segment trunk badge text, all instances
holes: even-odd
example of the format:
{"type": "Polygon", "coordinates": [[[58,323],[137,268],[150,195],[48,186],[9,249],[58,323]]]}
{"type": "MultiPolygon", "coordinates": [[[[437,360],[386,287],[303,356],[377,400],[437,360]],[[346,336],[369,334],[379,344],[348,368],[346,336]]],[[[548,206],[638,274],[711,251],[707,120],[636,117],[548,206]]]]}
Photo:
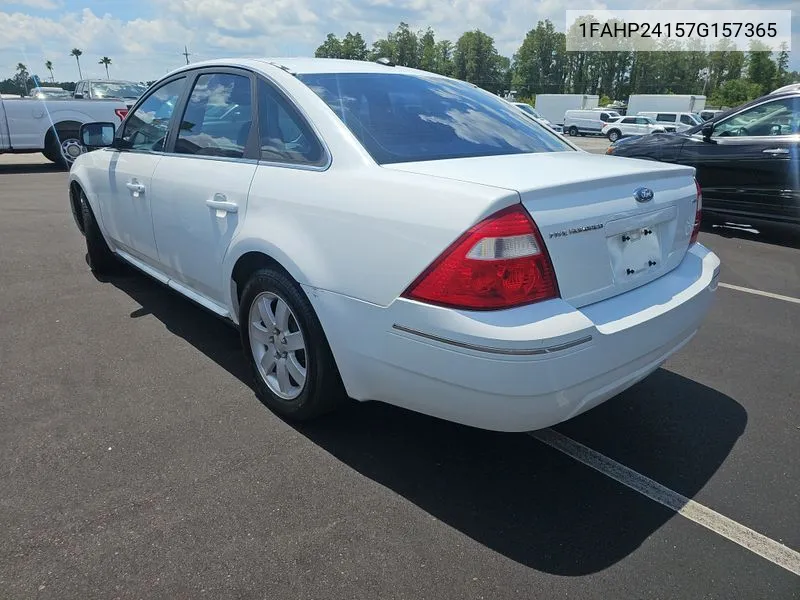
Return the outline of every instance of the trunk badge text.
{"type": "Polygon", "coordinates": [[[646,202],[652,200],[654,196],[654,192],[650,188],[644,187],[639,187],[634,192],[634,197],[636,201],[641,203],[646,202]]]}
{"type": "Polygon", "coordinates": [[[582,233],[588,231],[603,229],[604,225],[602,223],[572,228],[565,230],[557,231],[549,233],[549,238],[554,238],[565,237],[574,234],[578,233],[582,233]]]}

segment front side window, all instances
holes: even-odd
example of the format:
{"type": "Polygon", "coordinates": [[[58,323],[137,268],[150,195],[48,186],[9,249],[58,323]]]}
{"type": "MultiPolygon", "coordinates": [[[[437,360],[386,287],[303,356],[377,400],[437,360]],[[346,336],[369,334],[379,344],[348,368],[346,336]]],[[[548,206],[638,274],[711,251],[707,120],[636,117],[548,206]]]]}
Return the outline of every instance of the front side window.
{"type": "Polygon", "coordinates": [[[468,83],[438,77],[388,73],[327,73],[299,75],[299,79],[321,97],[350,130],[376,162],[381,164],[454,158],[574,150],[555,134],[528,119],[507,102],[468,83]]]}
{"type": "Polygon", "coordinates": [[[773,136],[792,135],[800,133],[800,98],[785,98],[761,104],[747,109],[716,124],[714,128],[713,137],[746,136],[773,136]]]}
{"type": "Polygon", "coordinates": [[[293,106],[266,82],[259,80],[258,90],[259,102],[258,108],[260,135],[260,158],[265,161],[292,164],[320,166],[325,162],[324,150],[310,127],[293,106]]]}
{"type": "Polygon", "coordinates": [[[671,123],[675,122],[676,118],[676,114],[670,113],[658,113],[655,121],[662,122],[667,122],[671,123]]]}
{"type": "Polygon", "coordinates": [[[236,158],[243,158],[252,126],[252,108],[251,79],[246,75],[224,74],[205,74],[198,77],[182,118],[175,146],[175,153],[236,158]]]}
{"type": "Polygon", "coordinates": [[[186,83],[186,79],[182,77],[166,84],[156,89],[127,117],[124,129],[121,136],[122,146],[129,149],[151,151],[163,151],[171,117],[175,107],[186,83]]]}

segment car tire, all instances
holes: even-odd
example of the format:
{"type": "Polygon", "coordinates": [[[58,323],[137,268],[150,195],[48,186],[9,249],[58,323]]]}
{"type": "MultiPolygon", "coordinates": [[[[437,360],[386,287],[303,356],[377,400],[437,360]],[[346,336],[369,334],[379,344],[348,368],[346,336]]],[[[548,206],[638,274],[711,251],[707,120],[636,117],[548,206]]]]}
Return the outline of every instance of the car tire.
{"type": "Polygon", "coordinates": [[[336,409],[346,397],[340,375],[322,327],[309,301],[298,284],[284,272],[276,268],[265,268],[255,272],[244,287],[240,304],[239,322],[242,346],[251,369],[257,396],[269,408],[279,415],[293,421],[307,421],[336,409]],[[281,302],[288,311],[288,315],[278,306],[281,302]]]}
{"type": "Polygon", "coordinates": [[[104,275],[116,272],[119,266],[119,262],[114,254],[108,246],[101,232],[85,194],[81,190],[80,195],[81,211],[89,265],[92,271],[99,275],[104,275]]]}
{"type": "Polygon", "coordinates": [[[77,155],[69,161],[65,154],[67,147],[72,148],[80,148],[79,132],[71,130],[64,130],[51,133],[48,137],[47,143],[43,153],[47,159],[68,170],[70,169],[72,162],[77,155]],[[62,145],[64,148],[62,152],[62,145]]]}
{"type": "Polygon", "coordinates": [[[571,126],[568,130],[568,134],[572,137],[573,137],[577,136],[579,132],[577,127],[575,126],[571,126]]]}
{"type": "Polygon", "coordinates": [[[608,132],[608,138],[612,143],[618,141],[616,140],[620,139],[621,135],[620,131],[616,130],[617,129],[612,129],[612,130],[608,132]]]}

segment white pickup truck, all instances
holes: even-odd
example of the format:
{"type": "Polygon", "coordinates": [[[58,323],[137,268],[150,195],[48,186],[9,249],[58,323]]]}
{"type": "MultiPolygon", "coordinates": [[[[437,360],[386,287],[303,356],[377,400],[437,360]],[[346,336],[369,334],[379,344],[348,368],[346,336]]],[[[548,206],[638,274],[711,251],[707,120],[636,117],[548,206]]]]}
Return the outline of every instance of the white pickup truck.
{"type": "Polygon", "coordinates": [[[121,123],[128,111],[128,105],[123,100],[45,100],[29,98],[16,98],[12,99],[0,99],[0,153],[30,153],[41,152],[50,160],[68,168],[71,164],[82,152],[83,148],[78,138],[80,126],[84,123],[97,121],[121,123]]]}

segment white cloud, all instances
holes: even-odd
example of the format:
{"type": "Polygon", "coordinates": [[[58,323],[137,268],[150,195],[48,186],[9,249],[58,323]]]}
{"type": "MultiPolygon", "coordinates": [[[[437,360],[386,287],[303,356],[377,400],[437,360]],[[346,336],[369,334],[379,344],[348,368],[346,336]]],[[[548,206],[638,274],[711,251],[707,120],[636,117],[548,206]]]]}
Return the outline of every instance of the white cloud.
{"type": "MultiPolygon", "coordinates": [[[[31,10],[62,6],[62,0],[13,0],[15,12],[0,12],[0,78],[9,76],[18,62],[25,62],[33,72],[44,73],[44,60],[53,60],[57,78],[78,78],[77,65],[68,50],[79,46],[84,52],[81,63],[84,76],[106,74],[97,61],[104,55],[112,57],[111,76],[135,79],[153,79],[182,64],[183,45],[188,45],[192,60],[229,56],[311,55],[329,31],[341,36],[348,31],[360,31],[369,44],[396,28],[400,21],[406,21],[415,31],[431,25],[438,39],[454,40],[465,31],[479,28],[493,36],[500,53],[510,56],[517,50],[525,35],[541,19],[550,18],[558,28],[563,28],[566,8],[599,9],[607,8],[606,0],[401,0],[152,0],[148,3],[111,3],[95,4],[110,12],[100,15],[87,8],[72,8],[77,0],[67,0],[65,8],[54,13],[25,14],[22,4],[31,10]],[[141,18],[124,18],[120,15],[136,14],[139,9],[141,18]]],[[[703,9],[724,8],[792,8],[793,0],[703,0],[703,9]]],[[[701,0],[621,0],[613,4],[613,9],[638,8],[696,8],[701,0]]],[[[792,59],[793,68],[797,68],[797,59],[792,59]]]]}

